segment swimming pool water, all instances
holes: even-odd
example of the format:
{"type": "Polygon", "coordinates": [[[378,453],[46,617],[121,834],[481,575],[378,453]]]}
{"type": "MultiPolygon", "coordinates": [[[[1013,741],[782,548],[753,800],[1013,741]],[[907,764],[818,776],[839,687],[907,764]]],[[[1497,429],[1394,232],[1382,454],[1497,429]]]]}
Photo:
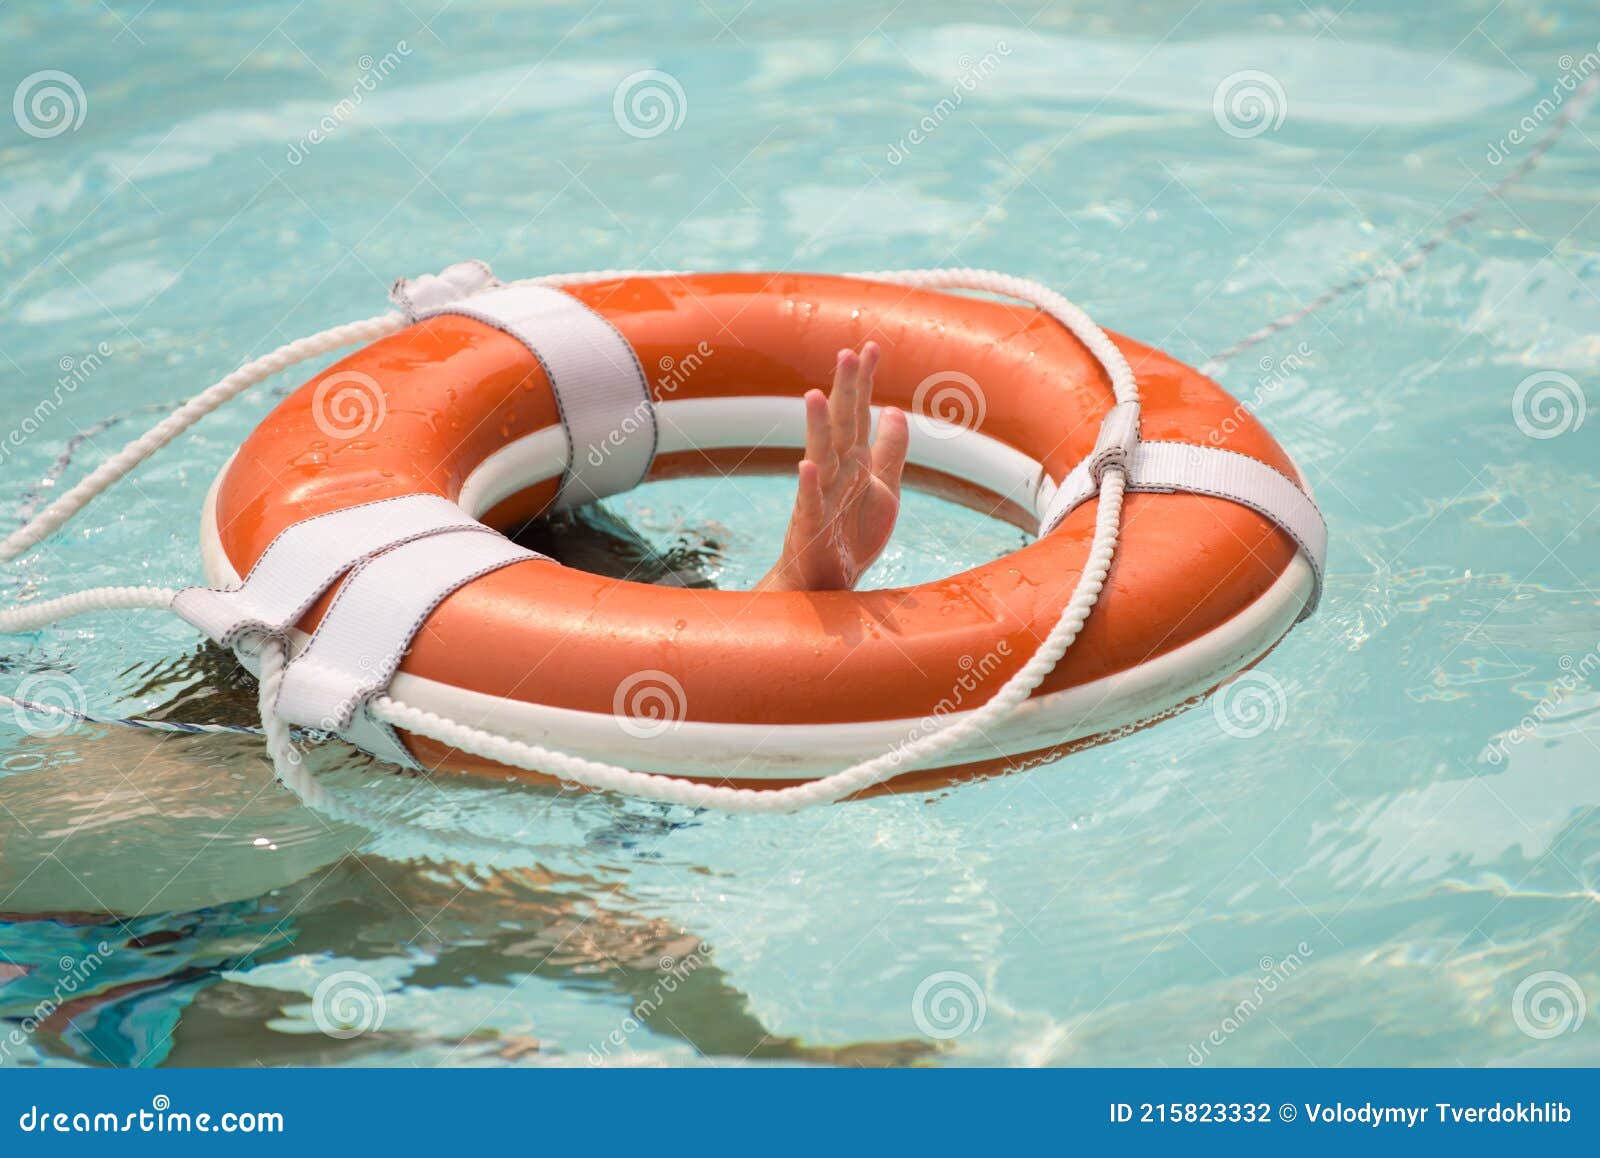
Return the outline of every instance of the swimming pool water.
{"type": "MultiPolygon", "coordinates": [[[[1261,666],[1253,694],[1023,775],[789,817],[744,819],[471,781],[425,789],[334,747],[317,751],[323,774],[441,836],[360,831],[306,812],[273,786],[257,740],[72,727],[0,715],[0,1065],[758,1063],[1297,1065],[1600,1061],[1587,1004],[1600,999],[1600,651],[1595,425],[1581,421],[1600,366],[1600,161],[1593,122],[1572,128],[1535,171],[1413,270],[1387,266],[1510,172],[1597,60],[1600,27],[1585,4],[819,4],[289,4],[35,5],[0,8],[0,76],[20,100],[0,123],[0,426],[3,517],[19,524],[69,448],[68,484],[154,419],[150,412],[288,339],[382,310],[388,281],[477,255],[507,275],[606,267],[842,270],[967,264],[1008,270],[1057,285],[1106,324],[1197,363],[1340,281],[1392,272],[1232,360],[1216,376],[1253,407],[1307,471],[1333,532],[1327,599],[1261,666]],[[24,99],[44,84],[65,95],[66,122],[24,99]],[[523,845],[501,853],[446,835],[463,827],[523,845]]],[[[5,603],[99,584],[193,582],[199,506],[212,475],[273,401],[269,385],[211,417],[1,577],[5,603]]],[[[90,618],[0,645],[0,688],[110,713],[250,725],[252,684],[178,621],[144,615],[90,618]]],[[[655,542],[701,553],[720,583],[748,583],[776,553],[789,483],[760,479],[653,485],[614,504],[655,542]]],[[[946,574],[1014,548],[1018,532],[919,495],[874,581],[890,585],[946,574]]]]}

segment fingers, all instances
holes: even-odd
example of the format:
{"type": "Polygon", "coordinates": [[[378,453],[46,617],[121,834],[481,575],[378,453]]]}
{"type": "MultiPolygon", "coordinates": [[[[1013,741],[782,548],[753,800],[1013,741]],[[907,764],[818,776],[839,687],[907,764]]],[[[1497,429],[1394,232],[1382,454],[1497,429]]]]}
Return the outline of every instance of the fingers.
{"type": "Polygon", "coordinates": [[[833,386],[828,399],[831,423],[833,445],[836,452],[842,455],[855,443],[856,423],[856,396],[862,358],[854,350],[843,349],[838,352],[833,386]]]}
{"type": "Polygon", "coordinates": [[[798,467],[798,493],[789,531],[799,545],[808,545],[823,532],[825,507],[821,475],[817,464],[804,459],[798,467]]]}
{"type": "Polygon", "coordinates": [[[874,341],[867,341],[862,347],[860,353],[860,366],[857,384],[855,408],[855,441],[864,444],[871,436],[871,415],[870,411],[874,374],[879,361],[880,349],[874,341]]]}
{"type": "Polygon", "coordinates": [[[872,447],[871,458],[873,474],[887,486],[892,493],[898,494],[909,445],[909,426],[905,413],[897,408],[889,407],[881,412],[877,434],[872,447]]]}
{"type": "MultiPolygon", "coordinates": [[[[816,545],[823,540],[827,529],[825,495],[820,471],[816,463],[806,459],[799,462],[797,496],[787,529],[781,555],[770,570],[756,583],[754,590],[779,591],[802,591],[816,589],[822,585],[816,575],[816,545]]],[[[823,429],[826,430],[826,406],[823,398],[823,429]]]]}
{"type": "Polygon", "coordinates": [[[806,427],[805,448],[805,459],[816,465],[826,477],[831,478],[836,465],[830,422],[830,409],[828,397],[820,390],[814,389],[807,392],[804,398],[806,427]]]}
{"type": "Polygon", "coordinates": [[[871,422],[870,408],[873,377],[880,358],[880,349],[874,341],[865,342],[860,351],[841,349],[838,354],[833,385],[828,398],[832,443],[835,452],[842,457],[858,445],[864,445],[870,436],[871,422]]]}

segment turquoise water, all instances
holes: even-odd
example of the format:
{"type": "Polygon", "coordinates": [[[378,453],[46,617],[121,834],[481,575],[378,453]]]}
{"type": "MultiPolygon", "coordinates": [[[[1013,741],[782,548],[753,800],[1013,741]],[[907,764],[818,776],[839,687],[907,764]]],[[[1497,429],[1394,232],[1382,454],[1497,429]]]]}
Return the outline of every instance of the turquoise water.
{"type": "MultiPolygon", "coordinates": [[[[1136,736],[1024,775],[786,818],[740,819],[476,782],[426,790],[333,747],[318,751],[324,775],[414,823],[517,837],[521,853],[331,825],[275,789],[255,739],[171,737],[0,715],[0,1064],[582,1064],[595,1062],[1287,1065],[1599,1062],[1600,1002],[1600,654],[1595,421],[1578,422],[1600,368],[1600,158],[1594,121],[1568,132],[1539,168],[1417,267],[1341,298],[1218,371],[1299,458],[1329,516],[1334,543],[1326,602],[1261,667],[1264,714],[1243,721],[1205,706],[1136,736]]],[[[1575,80],[1595,68],[1600,25],[1584,5],[842,5],[422,4],[411,6],[36,4],[0,8],[0,79],[64,92],[66,122],[23,101],[0,124],[0,386],[4,517],[18,522],[70,445],[69,483],[153,419],[104,420],[185,396],[280,342],[380,310],[389,280],[478,255],[507,275],[604,267],[851,269],[976,264],[1050,281],[1111,326],[1198,362],[1335,283],[1379,273],[1522,161],[1575,80]]],[[[212,417],[0,579],[5,603],[109,583],[185,584],[195,578],[198,509],[211,476],[273,402],[269,385],[212,417]]],[[[148,615],[91,618],[0,646],[0,687],[110,713],[251,724],[251,683],[177,621],[148,615]]],[[[653,486],[614,504],[654,542],[695,555],[722,584],[748,582],[775,554],[787,484],[763,479],[653,486]]],[[[919,495],[874,582],[928,579],[1010,551],[1017,532],[919,495]]]]}

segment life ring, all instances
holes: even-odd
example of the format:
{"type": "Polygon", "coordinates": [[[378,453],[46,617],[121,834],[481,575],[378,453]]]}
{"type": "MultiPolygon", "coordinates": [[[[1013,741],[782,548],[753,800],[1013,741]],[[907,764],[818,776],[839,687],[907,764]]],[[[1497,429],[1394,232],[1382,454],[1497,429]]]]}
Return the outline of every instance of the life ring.
{"type": "MultiPolygon", "coordinates": [[[[288,396],[242,444],[210,487],[200,535],[207,583],[235,589],[289,527],[411,496],[434,496],[502,533],[568,500],[580,457],[615,457],[650,479],[728,471],[792,471],[803,442],[803,393],[830,380],[836,351],[874,338],[885,351],[873,398],[913,415],[907,480],[1035,531],[1094,453],[1113,395],[1103,366],[1056,318],[1032,307],[860,279],[806,274],[727,273],[617,277],[553,290],[594,323],[594,345],[616,337],[611,370],[646,383],[637,414],[611,403],[612,446],[576,438],[552,380],[567,372],[492,316],[447,306],[341,360],[288,396]]],[[[1072,506],[1045,535],[1005,557],[931,583],[901,589],[812,593],[677,589],[619,581],[527,558],[485,568],[427,609],[389,684],[404,702],[517,739],[648,772],[759,787],[797,785],[883,751],[933,723],[973,709],[1030,657],[1061,613],[1090,546],[1095,503],[1072,506]]],[[[1023,707],[999,727],[892,782],[903,789],[1037,763],[1124,733],[1192,701],[1263,657],[1310,607],[1320,582],[1321,548],[1301,511],[1284,516],[1229,484],[1141,482],[1135,470],[1111,576],[1079,639],[1023,707]]],[[[1294,463],[1248,410],[1208,378],[1149,346],[1111,335],[1135,371],[1142,396],[1141,448],[1175,447],[1248,474],[1309,501],[1294,463]]],[[[415,734],[397,734],[403,753],[424,766],[530,776],[415,734]]],[[[297,645],[313,637],[344,589],[335,582],[298,617],[297,645]]]]}

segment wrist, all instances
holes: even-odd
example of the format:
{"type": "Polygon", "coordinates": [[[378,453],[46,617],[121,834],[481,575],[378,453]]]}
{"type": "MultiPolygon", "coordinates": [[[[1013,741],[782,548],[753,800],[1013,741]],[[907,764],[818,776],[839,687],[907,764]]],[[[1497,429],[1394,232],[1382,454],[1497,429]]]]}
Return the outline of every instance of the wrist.
{"type": "Polygon", "coordinates": [[[790,591],[805,590],[805,585],[800,579],[789,559],[781,559],[753,586],[752,591],[790,591]]]}

